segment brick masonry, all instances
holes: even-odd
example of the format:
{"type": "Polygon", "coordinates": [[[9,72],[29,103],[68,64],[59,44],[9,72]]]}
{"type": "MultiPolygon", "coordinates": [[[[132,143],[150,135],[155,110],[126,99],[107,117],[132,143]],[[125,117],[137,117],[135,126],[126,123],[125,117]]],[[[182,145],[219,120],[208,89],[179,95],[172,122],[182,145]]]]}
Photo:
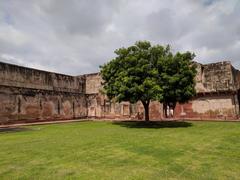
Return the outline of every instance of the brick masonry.
{"type": "MultiPolygon", "coordinates": [[[[144,116],[144,109],[140,102],[133,104],[127,102],[117,103],[113,101],[109,101],[101,92],[101,77],[99,73],[90,74],[78,76],[72,76],[38,70],[0,62],[0,124],[43,121],[67,119],[78,119],[82,118],[99,119],[110,119],[141,120],[144,116]]],[[[230,62],[220,62],[205,65],[197,64],[196,88],[197,92],[197,96],[192,99],[188,104],[177,104],[174,114],[174,118],[189,119],[238,119],[239,114],[240,86],[240,72],[233,67],[230,62]]],[[[150,107],[150,119],[155,120],[161,120],[165,119],[162,105],[158,102],[151,102],[150,107]]]]}

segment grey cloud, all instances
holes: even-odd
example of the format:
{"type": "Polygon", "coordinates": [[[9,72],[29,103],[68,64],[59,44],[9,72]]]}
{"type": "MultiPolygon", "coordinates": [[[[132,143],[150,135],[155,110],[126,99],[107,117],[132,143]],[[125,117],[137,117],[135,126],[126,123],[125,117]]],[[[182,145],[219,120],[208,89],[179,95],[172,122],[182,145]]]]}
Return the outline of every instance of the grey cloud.
{"type": "Polygon", "coordinates": [[[146,24],[145,29],[146,27],[146,32],[152,40],[157,39],[166,43],[173,43],[175,42],[182,37],[194,30],[194,27],[191,25],[194,24],[194,17],[190,18],[186,17],[187,15],[179,13],[173,9],[162,9],[157,12],[149,15],[146,20],[146,24]]]}
{"type": "Polygon", "coordinates": [[[75,34],[90,35],[92,36],[97,35],[105,29],[111,18],[115,10],[117,10],[117,3],[112,3],[115,1],[105,0],[97,0],[93,1],[83,0],[74,0],[67,4],[65,0],[53,0],[50,4],[43,3],[40,7],[46,14],[48,18],[50,23],[57,31],[61,31],[73,35],[75,34]]]}
{"type": "Polygon", "coordinates": [[[203,0],[199,1],[191,0],[175,0],[171,1],[165,0],[161,1],[155,0],[148,1],[142,0],[118,0],[114,1],[110,0],[94,0],[90,1],[86,0],[34,0],[30,1],[26,0],[2,0],[0,3],[0,58],[4,61],[37,68],[75,75],[99,71],[99,66],[114,57],[114,50],[120,47],[129,45],[138,40],[149,40],[154,43],[165,44],[170,43],[175,51],[183,51],[190,50],[196,53],[198,61],[205,63],[223,60],[231,60],[234,65],[239,68],[240,64],[239,60],[240,54],[240,22],[238,18],[240,15],[240,4],[238,0],[203,0]]]}

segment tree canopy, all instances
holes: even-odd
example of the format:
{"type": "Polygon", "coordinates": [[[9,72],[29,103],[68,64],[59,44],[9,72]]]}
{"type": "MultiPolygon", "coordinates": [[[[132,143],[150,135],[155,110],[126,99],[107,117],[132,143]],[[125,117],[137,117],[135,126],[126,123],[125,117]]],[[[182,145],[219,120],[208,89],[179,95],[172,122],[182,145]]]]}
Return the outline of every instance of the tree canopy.
{"type": "Polygon", "coordinates": [[[117,102],[125,101],[129,101],[132,103],[136,103],[137,101],[141,101],[145,110],[145,120],[149,121],[149,105],[150,101],[155,100],[162,102],[167,105],[186,102],[195,94],[194,79],[196,73],[194,67],[191,62],[194,57],[194,54],[187,52],[182,54],[178,52],[174,56],[170,49],[169,45],[165,46],[157,45],[152,46],[150,42],[146,41],[138,41],[132,46],[125,48],[123,47],[115,50],[116,57],[109,62],[100,67],[101,71],[101,75],[104,81],[103,86],[104,91],[110,99],[114,98],[117,102]]]}
{"type": "Polygon", "coordinates": [[[196,68],[192,61],[195,56],[195,55],[189,52],[182,53],[178,52],[174,55],[171,55],[170,58],[164,58],[159,61],[160,65],[158,67],[158,71],[160,75],[159,83],[162,89],[162,96],[160,100],[163,104],[165,112],[165,116],[167,116],[166,108],[167,106],[173,109],[174,111],[177,102],[178,103],[184,103],[188,101],[196,94],[195,85],[196,68]]]}

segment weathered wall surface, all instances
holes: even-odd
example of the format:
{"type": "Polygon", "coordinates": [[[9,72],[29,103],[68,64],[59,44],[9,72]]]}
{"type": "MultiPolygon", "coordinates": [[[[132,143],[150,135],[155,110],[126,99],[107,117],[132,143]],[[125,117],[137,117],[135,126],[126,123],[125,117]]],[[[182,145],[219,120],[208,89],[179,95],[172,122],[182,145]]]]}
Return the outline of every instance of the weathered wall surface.
{"type": "Polygon", "coordinates": [[[206,95],[202,97],[198,97],[194,99],[188,103],[182,105],[178,104],[175,111],[175,117],[178,118],[184,118],[205,119],[236,119],[238,118],[239,110],[238,105],[237,96],[232,94],[216,94],[214,95],[206,95]]]}
{"type": "Polygon", "coordinates": [[[5,86],[6,86],[35,89],[44,90],[50,90],[65,92],[80,93],[84,93],[84,86],[85,80],[83,76],[79,76],[77,77],[60,74],[49,72],[28,68],[0,62],[0,85],[5,86]]]}
{"type": "Polygon", "coordinates": [[[235,82],[233,76],[233,71],[232,66],[230,62],[226,61],[227,62],[222,62],[214,63],[203,65],[201,64],[197,64],[197,68],[196,85],[196,89],[198,93],[216,92],[225,91],[234,91],[235,89],[235,82]]]}
{"type": "MultiPolygon", "coordinates": [[[[102,95],[101,92],[102,84],[101,86],[102,79],[98,73],[94,74],[85,75],[86,79],[86,97],[88,113],[88,117],[91,118],[96,119],[94,118],[101,119],[115,119],[128,120],[132,119],[139,120],[144,119],[144,108],[140,101],[139,103],[132,104],[128,102],[123,102],[119,103],[112,101],[108,100],[107,96],[102,95]]],[[[162,119],[162,105],[158,102],[151,102],[150,105],[150,116],[151,120],[157,120],[162,119]]]]}
{"type": "Polygon", "coordinates": [[[29,122],[43,120],[71,119],[78,118],[82,118],[87,116],[87,112],[85,99],[84,95],[66,93],[62,93],[57,91],[45,91],[29,89],[15,88],[5,86],[7,87],[1,87],[0,94],[0,122],[5,123],[22,120],[26,122],[29,121],[29,122]]]}
{"type": "MultiPolygon", "coordinates": [[[[239,112],[239,99],[240,94],[237,93],[240,82],[240,75],[239,71],[233,68],[230,62],[218,62],[220,63],[215,63],[203,65],[197,63],[196,89],[198,94],[192,101],[183,105],[177,105],[174,116],[176,118],[212,119],[223,119],[227,118],[234,119],[238,118],[239,112]]],[[[131,104],[127,102],[119,103],[109,102],[106,97],[100,95],[99,90],[101,87],[101,79],[99,74],[91,74],[86,79],[86,93],[93,95],[88,97],[88,116],[92,117],[101,118],[130,119],[144,119],[144,109],[141,103],[131,104]]],[[[164,119],[163,106],[158,102],[151,102],[150,107],[150,119],[155,120],[159,120],[164,119]]]]}
{"type": "Polygon", "coordinates": [[[7,123],[25,121],[25,122],[45,120],[70,119],[77,118],[82,118],[87,116],[87,112],[85,96],[85,80],[83,76],[76,77],[59,74],[31,69],[4,63],[0,63],[0,123],[7,123]]]}
{"type": "MultiPolygon", "coordinates": [[[[94,119],[108,119],[129,120],[143,120],[144,118],[144,108],[141,102],[138,102],[134,104],[132,104],[128,102],[122,102],[120,103],[108,100],[106,97],[100,94],[93,94],[91,95],[87,95],[87,97],[88,117],[94,119]]],[[[155,101],[150,103],[150,112],[149,112],[151,121],[152,120],[160,120],[163,118],[162,114],[163,110],[162,106],[163,105],[158,102],[155,101]]]]}
{"type": "MultiPolygon", "coordinates": [[[[230,95],[209,95],[202,97],[197,97],[188,103],[182,104],[177,104],[174,114],[174,118],[187,119],[238,119],[239,110],[237,96],[229,94],[230,95]]],[[[88,97],[87,101],[88,103],[88,117],[95,119],[112,119],[131,120],[129,119],[136,120],[144,120],[144,108],[140,102],[135,104],[131,104],[128,102],[117,103],[106,100],[103,96],[96,96],[92,95],[88,97]]],[[[154,101],[150,103],[150,112],[149,112],[151,120],[161,120],[165,119],[163,111],[163,107],[161,103],[154,101]]]]}
{"type": "Polygon", "coordinates": [[[118,119],[128,119],[135,118],[131,116],[135,113],[134,112],[136,107],[128,102],[123,102],[119,103],[111,101],[110,101],[104,96],[99,94],[97,95],[87,95],[87,99],[88,115],[89,118],[95,118],[118,119]]]}
{"type": "MultiPolygon", "coordinates": [[[[144,117],[144,108],[141,103],[142,102],[135,103],[137,104],[132,104],[128,102],[123,102],[119,103],[112,101],[108,100],[107,96],[102,95],[100,91],[101,91],[102,85],[101,86],[102,79],[99,74],[87,74],[89,75],[85,75],[86,79],[86,92],[87,106],[88,116],[89,118],[108,119],[129,119],[127,120],[134,119],[143,119],[144,117]]],[[[159,120],[159,118],[162,118],[162,106],[160,103],[156,102],[152,102],[150,105],[150,118],[153,120],[159,120]]]]}
{"type": "Polygon", "coordinates": [[[102,80],[102,79],[99,73],[93,73],[95,74],[90,74],[84,75],[86,82],[85,80],[86,86],[85,94],[95,94],[99,93],[102,86],[101,84],[102,80]]]}
{"type": "Polygon", "coordinates": [[[239,90],[240,88],[240,71],[235,69],[236,68],[232,67],[233,79],[235,83],[235,88],[239,90]]]}

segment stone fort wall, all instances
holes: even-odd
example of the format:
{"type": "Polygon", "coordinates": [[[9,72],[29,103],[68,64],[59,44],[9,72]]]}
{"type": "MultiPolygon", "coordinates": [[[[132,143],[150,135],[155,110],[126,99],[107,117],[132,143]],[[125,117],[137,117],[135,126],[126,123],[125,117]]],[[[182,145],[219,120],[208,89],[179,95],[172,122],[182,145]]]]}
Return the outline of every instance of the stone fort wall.
{"type": "MultiPolygon", "coordinates": [[[[203,65],[196,63],[197,67],[196,86],[197,96],[192,99],[189,103],[177,105],[175,111],[174,118],[189,119],[196,119],[200,120],[209,119],[238,119],[239,115],[239,103],[240,95],[239,91],[240,77],[240,72],[233,67],[230,62],[220,62],[203,65]]],[[[128,102],[117,103],[113,101],[109,101],[105,96],[100,93],[99,89],[101,89],[101,79],[99,74],[92,74],[86,82],[91,89],[91,93],[87,93],[88,107],[88,116],[94,118],[102,118],[109,119],[113,118],[122,119],[122,118],[129,119],[142,119],[144,116],[144,109],[141,103],[131,104],[128,102]]],[[[161,103],[155,101],[150,103],[150,120],[160,120],[165,119],[163,112],[163,107],[161,103]]]]}
{"type": "MultiPolygon", "coordinates": [[[[118,103],[109,100],[101,92],[101,77],[99,73],[90,74],[78,76],[71,76],[23,67],[0,62],[0,124],[51,120],[83,118],[100,119],[129,119],[139,120],[144,118],[144,109],[140,102],[133,104],[126,102],[118,103]]],[[[196,77],[196,84],[197,96],[192,99],[189,103],[181,105],[177,105],[174,116],[175,118],[194,119],[237,119],[239,114],[240,80],[240,75],[239,71],[233,68],[230,62],[221,62],[205,65],[197,64],[197,69],[198,73],[196,77]]],[[[162,105],[158,102],[151,102],[150,107],[150,119],[157,120],[165,119],[162,105]]]]}
{"type": "Polygon", "coordinates": [[[23,121],[38,121],[51,120],[64,119],[83,118],[87,117],[87,113],[85,95],[85,80],[84,76],[80,76],[76,77],[60,74],[38,70],[4,63],[0,63],[0,123],[16,122],[23,121]]]}

